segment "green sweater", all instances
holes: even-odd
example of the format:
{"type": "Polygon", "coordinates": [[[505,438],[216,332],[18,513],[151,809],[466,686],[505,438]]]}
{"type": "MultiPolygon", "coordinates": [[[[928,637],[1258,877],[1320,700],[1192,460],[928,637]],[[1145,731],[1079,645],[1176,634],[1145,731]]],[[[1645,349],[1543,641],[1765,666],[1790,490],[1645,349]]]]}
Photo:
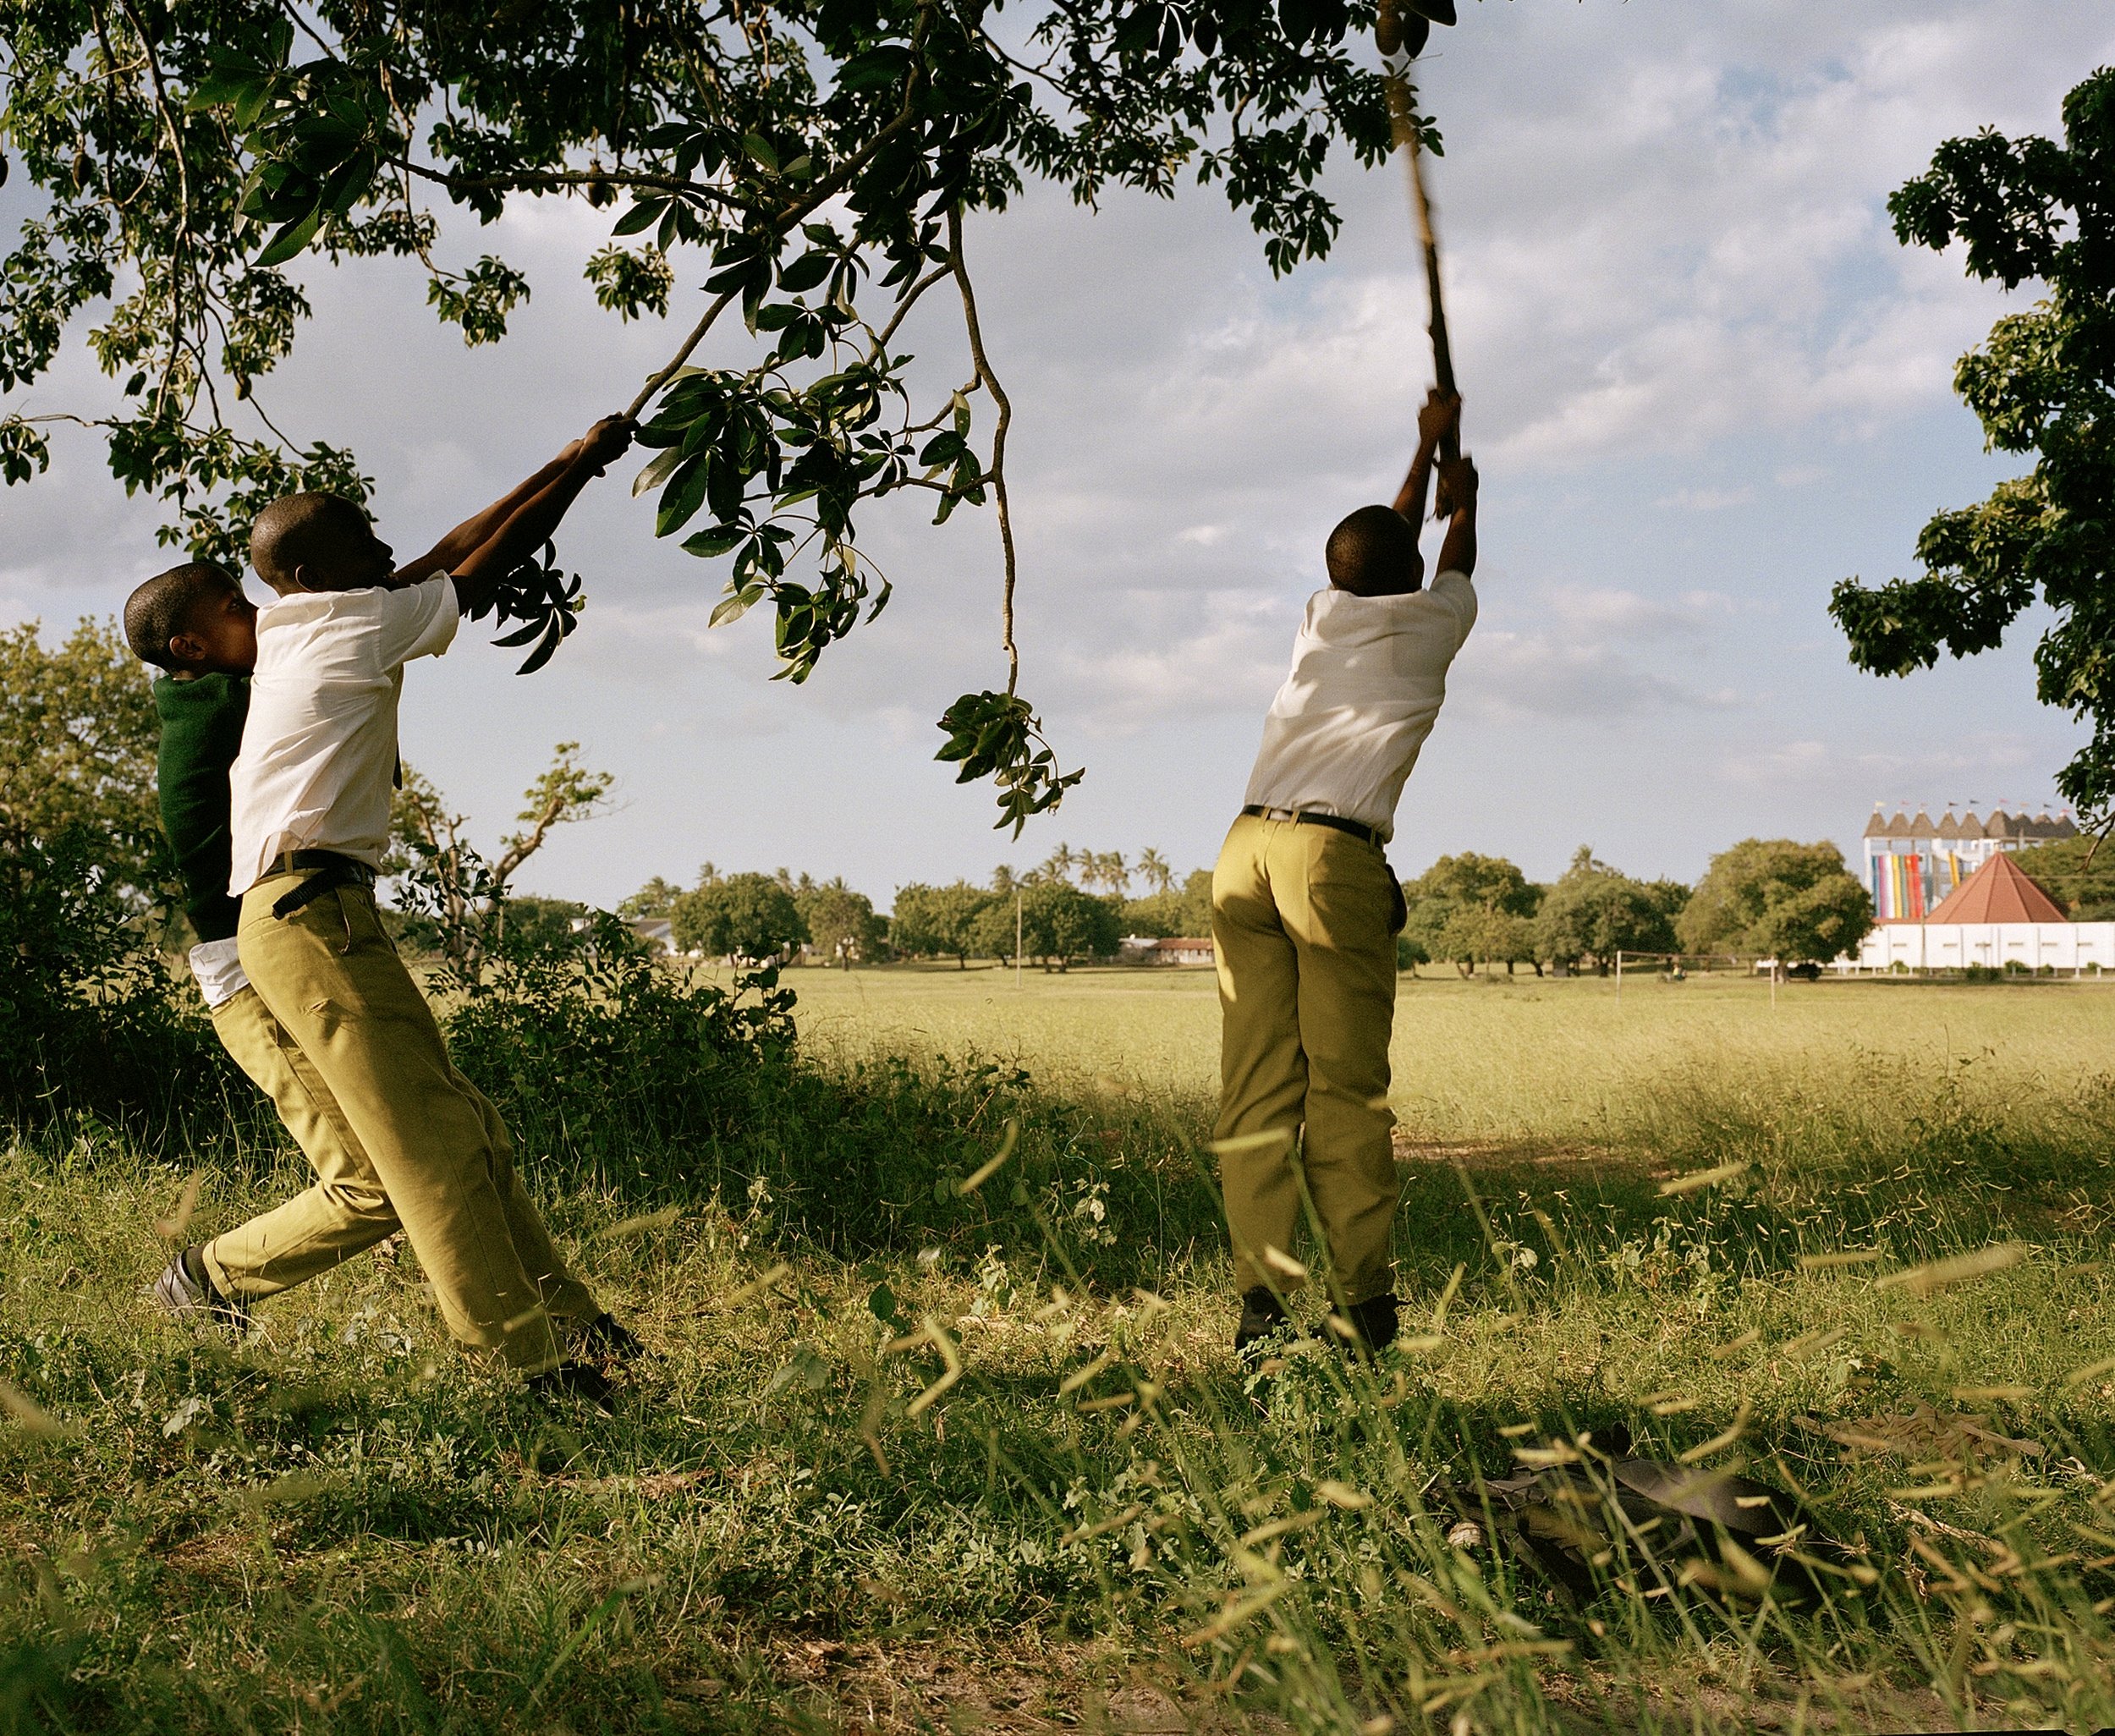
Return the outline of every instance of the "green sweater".
{"type": "Polygon", "coordinates": [[[230,769],[239,752],[250,700],[250,677],[211,673],[185,682],[160,676],[151,684],[161,725],[157,770],[160,813],[184,885],[187,913],[201,942],[233,937],[237,929],[240,901],[230,895],[231,856],[230,769]]]}

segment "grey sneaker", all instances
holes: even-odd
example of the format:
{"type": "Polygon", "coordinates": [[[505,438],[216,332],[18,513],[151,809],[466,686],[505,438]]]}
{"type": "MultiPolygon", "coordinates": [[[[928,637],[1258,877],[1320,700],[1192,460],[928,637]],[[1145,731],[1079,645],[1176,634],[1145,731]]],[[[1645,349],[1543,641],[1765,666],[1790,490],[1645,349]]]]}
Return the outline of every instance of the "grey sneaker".
{"type": "Polygon", "coordinates": [[[224,1296],[214,1287],[203,1264],[201,1245],[194,1244],[176,1255],[155,1281],[151,1292],[154,1301],[172,1318],[195,1325],[217,1325],[240,1337],[248,1331],[250,1321],[250,1311],[239,1302],[224,1296]]]}

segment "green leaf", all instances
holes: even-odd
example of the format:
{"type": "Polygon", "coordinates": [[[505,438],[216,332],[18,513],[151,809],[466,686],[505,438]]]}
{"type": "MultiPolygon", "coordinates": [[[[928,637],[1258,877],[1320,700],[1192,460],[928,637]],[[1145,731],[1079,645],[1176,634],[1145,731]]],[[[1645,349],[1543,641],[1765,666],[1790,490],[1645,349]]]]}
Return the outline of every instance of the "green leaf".
{"type": "Polygon", "coordinates": [[[910,50],[899,45],[884,44],[869,49],[846,62],[838,70],[834,85],[839,91],[854,91],[894,85],[906,75],[911,64],[910,50]]]}
{"type": "Polygon", "coordinates": [[[720,525],[695,534],[684,540],[681,546],[685,552],[699,558],[711,558],[725,554],[746,540],[750,534],[748,528],[739,525],[720,525]]]}
{"type": "Polygon", "coordinates": [[[792,261],[779,273],[778,286],[782,292],[791,294],[803,293],[821,284],[828,276],[835,263],[831,255],[820,250],[811,250],[792,261]]]}
{"type": "Polygon", "coordinates": [[[278,265],[297,255],[305,249],[319,229],[324,216],[323,207],[319,204],[311,207],[305,217],[283,225],[252,263],[260,269],[278,265]]]}
{"type": "Polygon", "coordinates": [[[703,459],[695,459],[685,461],[663,493],[656,517],[656,536],[666,537],[693,517],[703,501],[708,480],[707,465],[703,459]]]}
{"type": "Polygon", "coordinates": [[[684,455],[679,447],[673,447],[660,453],[641,470],[633,483],[631,492],[634,498],[665,483],[681,463],[684,455]]]}
{"type": "Polygon", "coordinates": [[[744,151],[768,173],[775,175],[779,173],[780,161],[775,150],[761,134],[752,132],[744,135],[741,144],[744,151]]]}
{"type": "Polygon", "coordinates": [[[613,235],[624,236],[636,233],[648,228],[659,220],[672,201],[667,196],[651,196],[638,199],[613,228],[613,235]]]}

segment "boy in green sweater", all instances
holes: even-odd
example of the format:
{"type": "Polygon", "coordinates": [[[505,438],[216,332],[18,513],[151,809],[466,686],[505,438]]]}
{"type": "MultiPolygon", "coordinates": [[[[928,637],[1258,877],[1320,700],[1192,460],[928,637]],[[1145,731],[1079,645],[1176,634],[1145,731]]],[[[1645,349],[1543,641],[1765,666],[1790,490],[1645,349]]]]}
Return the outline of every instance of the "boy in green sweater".
{"type": "MultiPolygon", "coordinates": [[[[192,562],[148,579],[129,597],[124,619],[134,654],[161,671],[152,684],[161,728],[157,775],[162,816],[184,887],[185,909],[198,938],[189,959],[217,1032],[232,1058],[268,1097],[317,1174],[316,1191],[363,1233],[275,1249],[267,1282],[247,1272],[225,1287],[216,1281],[201,1246],[185,1249],[157,1286],[157,1298],[168,1311],[246,1329],[249,1302],[303,1281],[398,1229],[398,1218],[359,1139],[309,1058],[250,985],[237,952],[240,901],[230,893],[232,841],[230,770],[241,748],[257,653],[257,611],[234,576],[213,563],[192,562]]],[[[534,1245],[534,1267],[544,1305],[579,1354],[605,1365],[637,1354],[638,1341],[566,1272],[517,1179],[503,1203],[510,1231],[534,1245]]],[[[575,459],[579,443],[395,575],[394,583],[411,583],[463,563],[575,459]]],[[[569,1365],[563,1387],[598,1388],[591,1373],[569,1365]]]]}

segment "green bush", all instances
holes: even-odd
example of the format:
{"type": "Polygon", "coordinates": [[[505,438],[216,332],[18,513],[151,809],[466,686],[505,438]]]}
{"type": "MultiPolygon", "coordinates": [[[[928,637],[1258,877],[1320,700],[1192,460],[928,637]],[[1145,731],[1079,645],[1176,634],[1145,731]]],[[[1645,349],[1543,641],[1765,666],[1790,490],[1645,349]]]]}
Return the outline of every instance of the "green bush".
{"type": "Polygon", "coordinates": [[[455,1063],[502,1108],[529,1171],[542,1189],[608,1195],[645,1208],[714,1200],[783,1235],[844,1255],[912,1244],[954,1246],[972,1255],[993,1242],[1040,1247],[1048,1229],[1084,1274],[1108,1283],[1141,1282],[1166,1247],[1217,1237],[1216,1202],[1195,1170],[1189,1131],[1149,1115],[1113,1129],[1108,1115],[1039,1093],[1025,1071],[976,1058],[918,1064],[898,1058],[826,1068],[798,1052],[791,1014],[794,997],[772,968],[737,976],[731,988],[651,959],[614,917],[563,942],[508,940],[473,982],[462,982],[445,1025],[455,1063]],[[1004,1141],[1008,1121],[1020,1124],[1006,1165],[971,1195],[960,1187],[1004,1141]]]}
{"type": "Polygon", "coordinates": [[[81,828],[68,828],[47,843],[22,845],[0,856],[0,951],[11,963],[0,975],[0,1120],[19,1134],[68,1134],[87,1123],[118,1129],[146,1147],[190,1141],[209,1128],[227,1129],[231,1115],[253,1137],[261,1118],[250,1100],[255,1096],[216,1040],[193,989],[173,983],[158,955],[146,943],[136,914],[98,859],[97,840],[81,828]]]}

